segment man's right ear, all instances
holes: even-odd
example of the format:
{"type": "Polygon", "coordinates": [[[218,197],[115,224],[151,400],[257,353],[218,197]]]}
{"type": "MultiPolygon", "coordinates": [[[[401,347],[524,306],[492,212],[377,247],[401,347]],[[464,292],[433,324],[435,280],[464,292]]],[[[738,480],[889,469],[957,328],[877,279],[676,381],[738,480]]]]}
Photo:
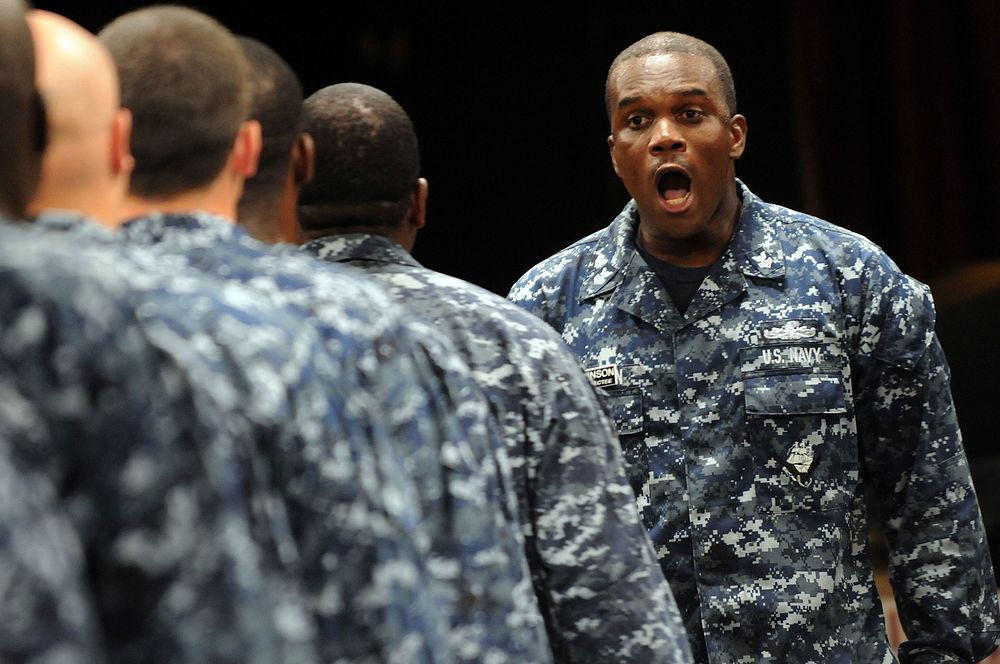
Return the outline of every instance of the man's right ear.
{"type": "Polygon", "coordinates": [[[312,181],[314,176],[315,156],[315,145],[312,136],[305,132],[301,132],[297,138],[292,150],[292,171],[293,181],[296,186],[300,188],[312,181]]]}
{"type": "Polygon", "coordinates": [[[132,116],[129,109],[121,107],[116,112],[112,121],[110,155],[112,172],[118,175],[130,175],[135,166],[135,161],[131,151],[131,140],[132,116]]]}
{"type": "Polygon", "coordinates": [[[616,161],[614,153],[614,147],[615,143],[613,134],[610,134],[607,139],[608,146],[613,168],[616,174],[620,177],[620,175],[616,161]]]}
{"type": "Polygon", "coordinates": [[[416,230],[424,227],[426,223],[426,210],[429,187],[427,179],[421,177],[416,180],[411,197],[411,203],[407,217],[407,223],[416,230]]]}

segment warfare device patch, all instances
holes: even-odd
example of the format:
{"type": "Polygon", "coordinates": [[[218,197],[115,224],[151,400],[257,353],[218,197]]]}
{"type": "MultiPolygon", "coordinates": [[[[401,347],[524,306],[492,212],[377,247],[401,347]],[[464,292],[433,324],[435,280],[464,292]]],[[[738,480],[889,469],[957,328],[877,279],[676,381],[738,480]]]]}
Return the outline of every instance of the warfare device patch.
{"type": "Polygon", "coordinates": [[[800,485],[804,487],[811,485],[811,478],[809,474],[815,460],[813,446],[803,441],[799,441],[793,445],[783,465],[783,470],[790,476],[800,485]]]}

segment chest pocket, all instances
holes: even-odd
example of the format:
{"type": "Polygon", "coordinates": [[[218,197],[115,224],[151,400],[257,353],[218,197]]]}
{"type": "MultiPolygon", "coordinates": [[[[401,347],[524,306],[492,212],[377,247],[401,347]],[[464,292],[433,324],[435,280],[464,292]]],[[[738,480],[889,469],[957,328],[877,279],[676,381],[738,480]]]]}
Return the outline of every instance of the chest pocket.
{"type": "Polygon", "coordinates": [[[640,496],[649,473],[648,452],[641,436],[644,422],[642,388],[638,386],[622,386],[617,385],[596,388],[619,437],[627,476],[636,497],[640,496]]]}
{"type": "Polygon", "coordinates": [[[623,436],[641,433],[643,426],[642,391],[640,387],[611,387],[602,389],[604,393],[604,400],[618,435],[623,436]]]}
{"type": "Polygon", "coordinates": [[[792,343],[757,346],[741,349],[741,365],[746,413],[745,434],[753,462],[754,484],[759,509],[772,512],[843,509],[849,505],[858,479],[857,446],[852,430],[843,372],[843,357],[838,345],[829,343],[792,343]]]}

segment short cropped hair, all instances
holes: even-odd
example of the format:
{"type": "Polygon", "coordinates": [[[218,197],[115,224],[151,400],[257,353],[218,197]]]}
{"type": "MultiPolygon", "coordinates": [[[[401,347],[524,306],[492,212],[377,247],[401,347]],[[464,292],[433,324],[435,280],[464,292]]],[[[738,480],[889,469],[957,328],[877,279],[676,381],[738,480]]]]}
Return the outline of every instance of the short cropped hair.
{"type": "Polygon", "coordinates": [[[99,32],[98,36],[111,53],[119,72],[122,90],[122,105],[131,110],[133,118],[131,145],[136,165],[131,177],[131,192],[141,198],[168,197],[207,186],[220,173],[232,149],[241,124],[247,117],[250,95],[247,66],[242,50],[231,32],[214,19],[193,9],[174,5],[158,5],[127,13],[114,20],[99,32]]]}
{"type": "Polygon", "coordinates": [[[240,205],[254,207],[267,200],[283,187],[290,163],[292,149],[303,128],[303,89],[297,76],[288,64],[271,48],[258,40],[245,36],[238,36],[238,41],[247,59],[250,74],[251,102],[248,118],[259,121],[262,131],[262,146],[256,174],[244,183],[243,196],[240,205]]]}
{"type": "Polygon", "coordinates": [[[700,56],[709,60],[715,68],[729,115],[737,114],[737,101],[734,81],[728,63],[717,49],[704,41],[683,33],[671,32],[656,32],[640,39],[629,46],[616,57],[609,68],[605,88],[605,100],[607,112],[610,120],[612,112],[611,85],[612,77],[619,66],[627,60],[653,55],[663,55],[671,53],[680,53],[700,56]]]}
{"type": "Polygon", "coordinates": [[[419,176],[420,158],[416,134],[410,117],[390,95],[373,87],[356,83],[344,83],[326,87],[308,97],[304,104],[306,119],[305,130],[314,138],[316,157],[314,179],[300,191],[298,212],[300,225],[307,233],[345,226],[395,227],[404,220],[416,180],[419,176]]]}

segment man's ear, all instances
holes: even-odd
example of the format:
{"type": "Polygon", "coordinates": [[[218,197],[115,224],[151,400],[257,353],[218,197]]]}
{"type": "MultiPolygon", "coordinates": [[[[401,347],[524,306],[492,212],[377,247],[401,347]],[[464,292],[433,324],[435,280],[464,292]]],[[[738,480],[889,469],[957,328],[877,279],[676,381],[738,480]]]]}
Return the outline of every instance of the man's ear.
{"type": "Polygon", "coordinates": [[[135,161],[131,151],[131,140],[132,118],[130,110],[123,107],[117,110],[112,121],[110,155],[112,174],[129,176],[135,167],[135,161]]]}
{"type": "Polygon", "coordinates": [[[424,178],[418,178],[415,183],[411,197],[411,204],[407,216],[406,223],[415,230],[423,228],[426,223],[426,208],[429,188],[428,181],[424,178]]]}
{"type": "Polygon", "coordinates": [[[297,137],[292,150],[292,175],[294,185],[299,188],[312,181],[314,176],[315,156],[315,146],[314,141],[310,134],[303,132],[297,137]]]}
{"type": "Polygon", "coordinates": [[[733,143],[730,153],[730,157],[735,160],[740,158],[744,151],[746,146],[747,130],[747,120],[743,115],[737,114],[730,119],[730,130],[733,143]]]}
{"type": "Polygon", "coordinates": [[[231,161],[236,172],[246,180],[256,175],[262,143],[261,125],[257,120],[246,120],[240,126],[234,144],[231,161]]]}
{"type": "Polygon", "coordinates": [[[613,134],[609,135],[607,140],[608,146],[613,168],[615,172],[619,177],[621,176],[617,165],[614,153],[614,147],[615,143],[613,134]]]}

